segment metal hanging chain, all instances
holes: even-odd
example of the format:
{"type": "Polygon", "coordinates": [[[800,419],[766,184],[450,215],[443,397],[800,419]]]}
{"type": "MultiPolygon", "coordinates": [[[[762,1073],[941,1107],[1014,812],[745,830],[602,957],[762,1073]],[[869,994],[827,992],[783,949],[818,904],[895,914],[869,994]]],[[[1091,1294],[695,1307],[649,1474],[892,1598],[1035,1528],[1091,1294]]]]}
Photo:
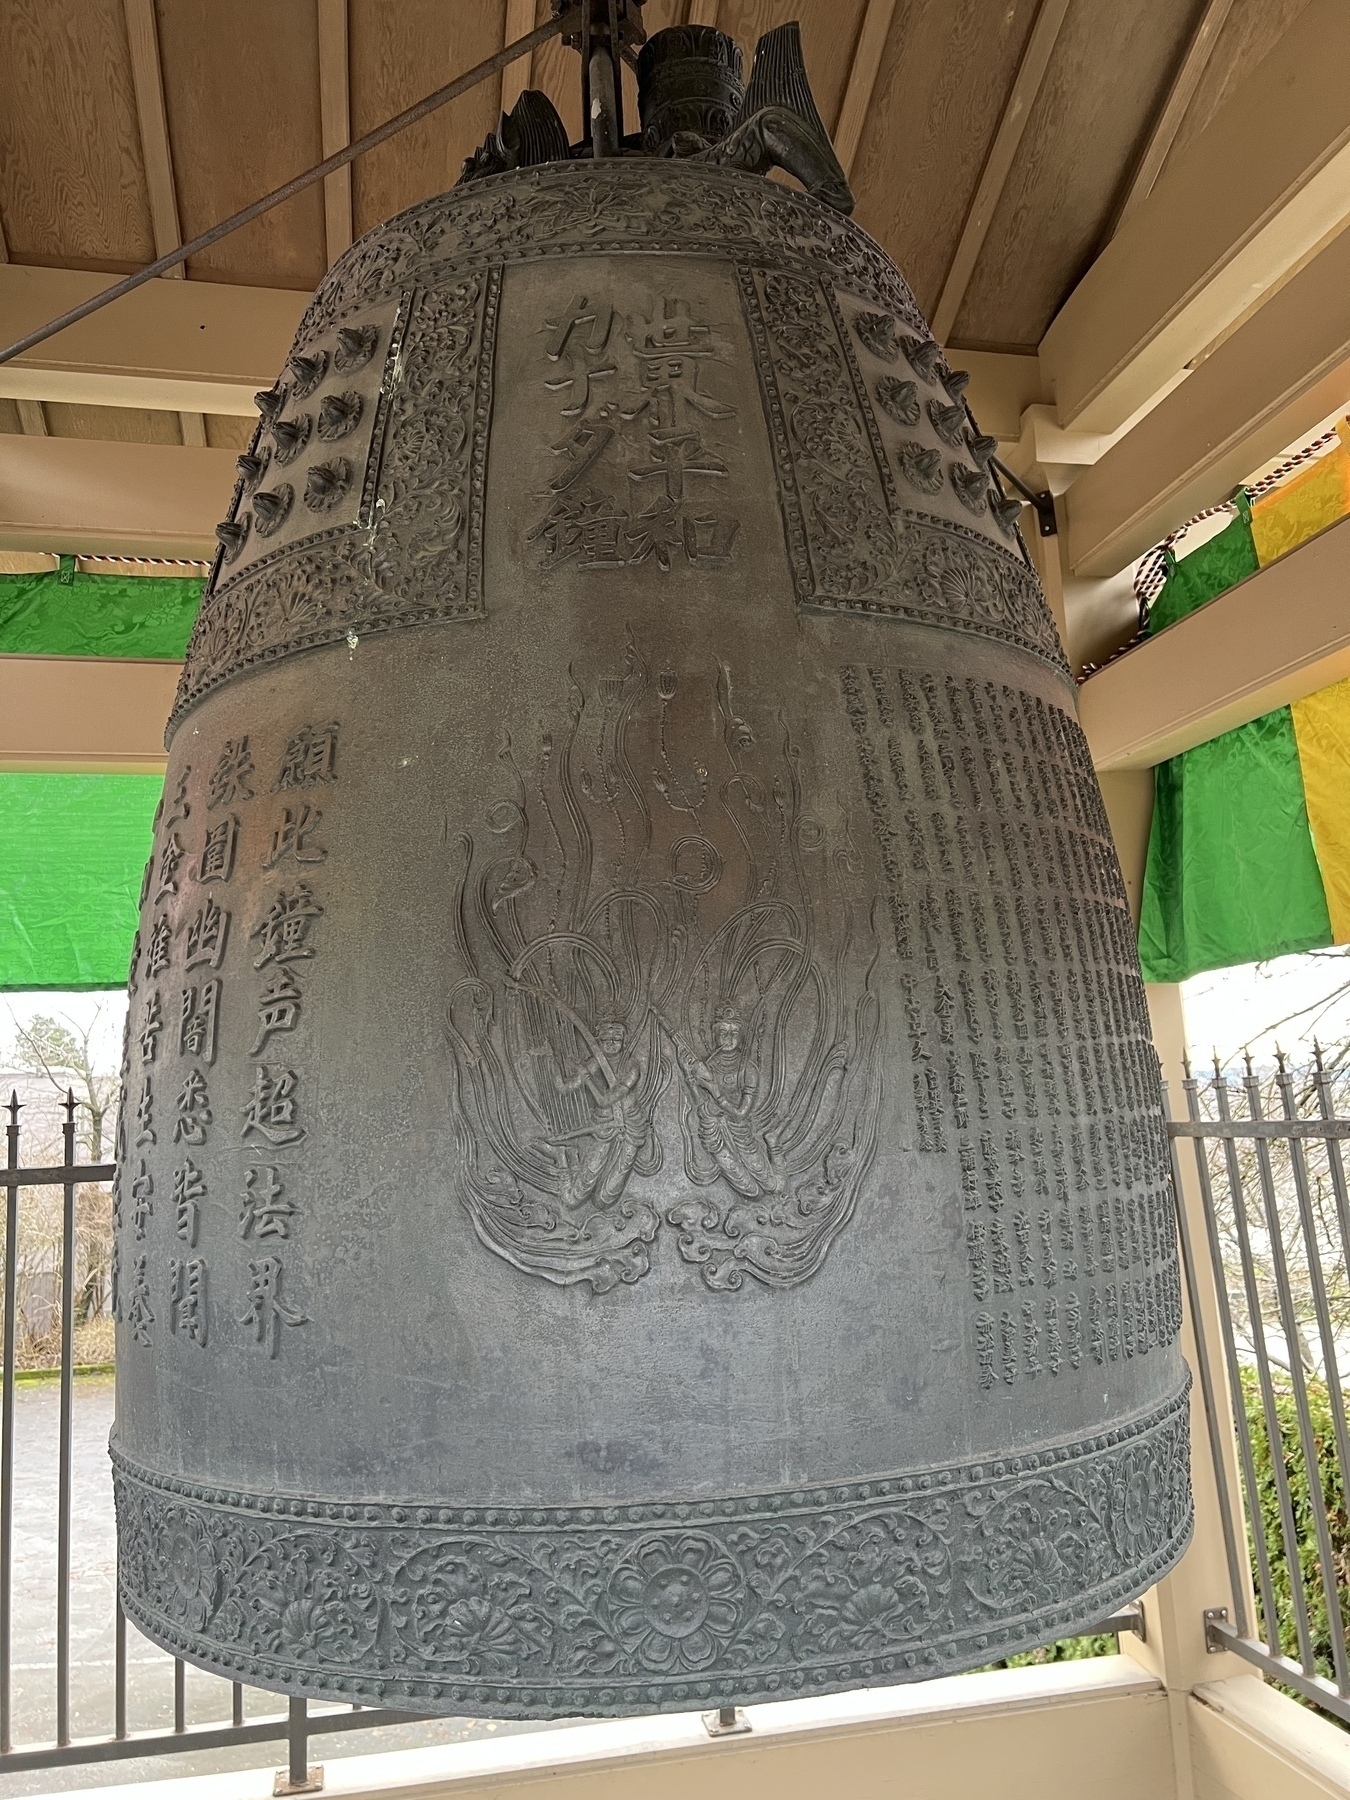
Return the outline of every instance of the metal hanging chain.
{"type": "Polygon", "coordinates": [[[517,39],[455,79],[313,167],[191,240],[1,350],[0,366],[144,284],[164,274],[384,142],[418,122],[511,63],[578,24],[581,8],[576,4],[527,35],[517,39]]]}

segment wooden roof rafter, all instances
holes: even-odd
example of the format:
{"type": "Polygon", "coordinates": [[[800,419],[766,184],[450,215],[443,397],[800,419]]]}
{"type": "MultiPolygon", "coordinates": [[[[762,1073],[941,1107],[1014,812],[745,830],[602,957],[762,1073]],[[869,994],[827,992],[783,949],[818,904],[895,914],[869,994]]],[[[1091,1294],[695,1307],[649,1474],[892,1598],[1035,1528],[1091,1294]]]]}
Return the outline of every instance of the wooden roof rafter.
{"type": "Polygon", "coordinates": [[[1313,0],[1201,131],[1172,158],[1167,170],[1089,267],[1044,334],[1038,352],[1063,425],[1084,432],[1115,433],[1136,419],[1258,308],[1269,304],[1284,284],[1350,222],[1350,94],[1341,72],[1350,60],[1350,10],[1343,0],[1313,0]]]}
{"type": "MultiPolygon", "coordinates": [[[[328,156],[190,240],[159,252],[154,261],[0,350],[2,365],[143,286],[185,264],[188,259],[272,211],[305,190],[355,161],[359,156],[401,134],[510,63],[568,30],[576,15],[575,4],[519,40],[507,45],[418,101],[328,156]]],[[[127,0],[127,4],[151,5],[153,0],[127,0]]]]}
{"type": "Polygon", "coordinates": [[[858,149],[895,11],[896,0],[868,0],[865,9],[833,138],[836,155],[846,175],[850,173],[858,149]]]}
{"type": "MultiPolygon", "coordinates": [[[[177,249],[182,242],[180,219],[166,111],[162,65],[154,0],[123,0],[123,4],[156,257],[161,257],[177,249]]],[[[183,444],[203,448],[207,442],[205,419],[199,411],[181,411],[179,421],[183,444]]],[[[166,272],[171,278],[184,279],[185,269],[181,264],[166,272]]]]}
{"type": "Polygon", "coordinates": [[[935,337],[944,344],[949,339],[1010,172],[1068,10],[1070,0],[1042,0],[1036,16],[931,321],[935,337]]]}
{"type": "MultiPolygon", "coordinates": [[[[505,114],[512,110],[522,94],[531,86],[533,70],[533,53],[521,57],[502,70],[500,111],[505,114]]],[[[535,0],[506,0],[503,36],[503,43],[508,44],[524,36],[533,28],[535,21],[535,0]]]]}
{"type": "MultiPolygon", "coordinates": [[[[44,437],[49,435],[45,412],[41,400],[27,397],[18,397],[15,402],[22,435],[44,437]]],[[[7,265],[10,259],[2,222],[0,222],[0,265],[7,265]]]]}
{"type": "Polygon", "coordinates": [[[1113,237],[1152,190],[1159,177],[1202,78],[1210,62],[1234,0],[1208,0],[1150,133],[1148,140],[1127,185],[1107,235],[1113,237]]]}
{"type": "MultiPolygon", "coordinates": [[[[350,74],[347,0],[316,0],[318,35],[322,152],[325,159],[350,144],[350,74]]],[[[330,268],[353,242],[353,219],[351,169],[349,164],[335,170],[323,180],[326,260],[330,268]]]]}

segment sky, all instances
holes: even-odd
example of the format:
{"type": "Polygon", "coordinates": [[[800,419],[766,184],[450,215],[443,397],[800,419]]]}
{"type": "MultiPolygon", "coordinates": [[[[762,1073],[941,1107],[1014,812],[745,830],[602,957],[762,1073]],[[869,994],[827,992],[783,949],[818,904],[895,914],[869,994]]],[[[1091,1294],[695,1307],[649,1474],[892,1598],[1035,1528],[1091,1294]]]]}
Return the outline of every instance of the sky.
{"type": "Polygon", "coordinates": [[[98,1067],[115,1073],[120,1063],[122,1030],[126,1009],[126,993],[119,991],[94,993],[42,992],[0,994],[0,1069],[18,1066],[15,1051],[15,1025],[28,1025],[34,1016],[43,1015],[80,1029],[94,1028],[93,1046],[98,1067]]]}
{"type": "Polygon", "coordinates": [[[1257,1063],[1271,1063],[1277,1046],[1299,1062],[1310,1054],[1315,1039],[1325,1046],[1342,1045],[1350,1035],[1350,951],[1339,949],[1292,956],[1200,975],[1183,984],[1183,1004],[1192,1059],[1207,1065],[1215,1053],[1224,1065],[1239,1060],[1246,1046],[1257,1063]]]}
{"type": "MultiPolygon", "coordinates": [[[[1193,1061],[1207,1065],[1215,1052],[1225,1065],[1240,1059],[1244,1046],[1250,1046],[1256,1062],[1270,1062],[1277,1045],[1300,1061],[1316,1037],[1325,1045],[1341,1044],[1350,1036],[1350,949],[1297,955],[1197,976],[1183,985],[1183,1001],[1193,1061]]],[[[14,1066],[14,1026],[40,1014],[94,1028],[100,1064],[112,1071],[118,1066],[126,1001],[123,993],[43,993],[0,994],[0,1067],[14,1066]]]]}

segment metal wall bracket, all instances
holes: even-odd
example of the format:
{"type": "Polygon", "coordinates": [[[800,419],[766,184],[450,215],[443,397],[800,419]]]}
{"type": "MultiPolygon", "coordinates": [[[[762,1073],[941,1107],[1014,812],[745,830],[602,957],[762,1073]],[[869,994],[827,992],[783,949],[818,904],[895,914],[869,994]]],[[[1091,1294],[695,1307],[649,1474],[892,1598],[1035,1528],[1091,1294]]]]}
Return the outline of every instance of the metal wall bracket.
{"type": "Polygon", "coordinates": [[[1221,1654],[1229,1648],[1225,1635],[1215,1628],[1229,1624],[1229,1610],[1226,1606],[1205,1609],[1203,1615],[1207,1654],[1221,1654]]]}
{"type": "Polygon", "coordinates": [[[753,1730],[743,1709],[728,1705],[720,1707],[714,1711],[702,1714],[702,1722],[709,1736],[716,1737],[746,1734],[753,1730]]]}
{"type": "Polygon", "coordinates": [[[1053,495],[1048,491],[1035,491],[998,457],[991,457],[991,465],[998,473],[1002,480],[1012,487],[1035,511],[1038,522],[1039,535],[1043,537],[1057,536],[1057,525],[1053,495]]]}
{"type": "Polygon", "coordinates": [[[1135,1635],[1143,1642],[1147,1641],[1145,1614],[1142,1603],[1136,1602],[1125,1605],[1093,1628],[1093,1634],[1135,1635]]]}

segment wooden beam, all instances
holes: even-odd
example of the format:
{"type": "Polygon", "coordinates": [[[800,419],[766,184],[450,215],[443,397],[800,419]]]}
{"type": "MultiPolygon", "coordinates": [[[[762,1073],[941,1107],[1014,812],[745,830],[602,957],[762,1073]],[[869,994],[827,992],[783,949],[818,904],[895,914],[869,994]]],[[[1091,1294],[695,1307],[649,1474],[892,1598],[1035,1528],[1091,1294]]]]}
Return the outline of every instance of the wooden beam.
{"type": "Polygon", "coordinates": [[[969,370],[971,377],[967,398],[981,432],[997,437],[1002,444],[1015,443],[1022,437],[1024,411],[1044,399],[1039,361],[1034,355],[959,349],[952,349],[948,354],[951,365],[969,370]]]}
{"type": "Polygon", "coordinates": [[[1207,125],[1171,161],[1166,171],[1085,275],[1047,331],[1039,349],[1062,424],[1107,433],[1118,429],[1281,284],[1328,236],[1350,223],[1350,51],[1350,7],[1342,0],[1314,0],[1207,125]]]}
{"type": "MultiPolygon", "coordinates": [[[[178,248],[182,241],[168,128],[154,0],[122,0],[127,33],[156,258],[178,248]]],[[[200,413],[185,412],[179,421],[184,445],[205,445],[205,421],[200,413]]],[[[183,280],[186,271],[181,264],[170,275],[183,280]]]]}
{"type": "Polygon", "coordinates": [[[1342,521],[1090,677],[1079,690],[1079,715],[1097,767],[1106,770],[1147,768],[1350,675],[1350,519],[1342,521]]]}
{"type": "Polygon", "coordinates": [[[182,665],[175,662],[114,658],[79,658],[0,655],[0,772],[155,774],[166,765],[163,737],[182,665]]]}
{"type": "Polygon", "coordinates": [[[935,336],[943,343],[950,334],[975,267],[1068,10],[1069,0],[1042,0],[1003,112],[931,322],[935,336]]]}
{"type": "MultiPolygon", "coordinates": [[[[532,85],[533,54],[528,54],[507,65],[502,71],[500,104],[503,114],[511,111],[523,92],[532,85]]],[[[503,44],[508,44],[528,34],[536,26],[536,0],[507,0],[504,25],[503,44]]]]}
{"type": "Polygon", "coordinates": [[[1154,800],[1154,779],[1151,769],[1097,770],[1100,789],[1114,845],[1117,852],[1132,920],[1137,932],[1140,919],[1154,800]]]}
{"type": "MultiPolygon", "coordinates": [[[[316,0],[319,60],[322,153],[325,158],[350,143],[349,52],[347,0],[316,0]]],[[[330,268],[351,244],[353,237],[351,169],[349,164],[324,178],[324,203],[327,263],[330,268]]]]}
{"type": "MultiPolygon", "coordinates": [[[[113,309],[93,314],[19,359],[0,367],[0,394],[25,404],[42,400],[252,416],[254,392],[271,384],[284,362],[309,296],[290,290],[235,287],[209,282],[159,280],[133,292],[113,309]]],[[[101,290],[108,278],[103,274],[11,264],[0,267],[0,338],[9,341],[101,290]]]]}
{"type": "Polygon", "coordinates": [[[1118,572],[1200,509],[1225,499],[1241,481],[1346,404],[1350,381],[1350,232],[1342,233],[1072,484],[1064,498],[1070,567],[1074,575],[1104,577],[1118,572]]]}
{"type": "Polygon", "coordinates": [[[715,26],[718,21],[719,0],[689,0],[685,23],[695,25],[715,26]]]}
{"type": "MultiPolygon", "coordinates": [[[[40,400],[15,397],[21,430],[25,435],[44,436],[49,435],[45,413],[40,400]]],[[[8,249],[2,221],[0,219],[0,267],[7,267],[9,263],[8,249]]]]}
{"type": "Polygon", "coordinates": [[[206,559],[215,553],[215,525],[225,514],[236,477],[232,451],[124,442],[0,435],[0,548],[82,554],[105,553],[206,559]]]}
{"type": "Polygon", "coordinates": [[[1113,237],[1155,185],[1216,46],[1234,0],[1209,0],[1194,30],[1170,88],[1154,122],[1142,154],[1129,181],[1108,235],[1113,237]]]}
{"type": "Polygon", "coordinates": [[[833,136],[835,153],[846,175],[850,173],[857,153],[894,13],[896,0],[867,0],[846,86],[833,136]]]}
{"type": "MultiPolygon", "coordinates": [[[[1272,1687],[1245,1675],[1192,1686],[1186,1696],[1183,1728],[1188,1738],[1187,1766],[1194,1772],[1193,1793],[1198,1796],[1261,1796],[1263,1800],[1317,1800],[1350,1792],[1350,1743],[1342,1726],[1272,1687]]],[[[1195,1226],[1203,1244],[1205,1237],[1204,1214],[1197,1211],[1195,1226]]],[[[1212,1277],[1203,1290],[1207,1298],[1217,1284],[1212,1277]]],[[[1189,1157],[1183,1157],[1181,1167],[1194,1166],[1189,1157]]],[[[1232,1492],[1240,1492],[1234,1471],[1232,1492]]],[[[1189,1366],[1196,1366],[1188,1351],[1189,1366]]]]}
{"type": "MultiPolygon", "coordinates": [[[[123,0],[153,235],[156,257],[178,247],[182,240],[168,130],[154,0],[123,0]]],[[[182,279],[184,272],[180,265],[172,274],[182,279]]]]}

